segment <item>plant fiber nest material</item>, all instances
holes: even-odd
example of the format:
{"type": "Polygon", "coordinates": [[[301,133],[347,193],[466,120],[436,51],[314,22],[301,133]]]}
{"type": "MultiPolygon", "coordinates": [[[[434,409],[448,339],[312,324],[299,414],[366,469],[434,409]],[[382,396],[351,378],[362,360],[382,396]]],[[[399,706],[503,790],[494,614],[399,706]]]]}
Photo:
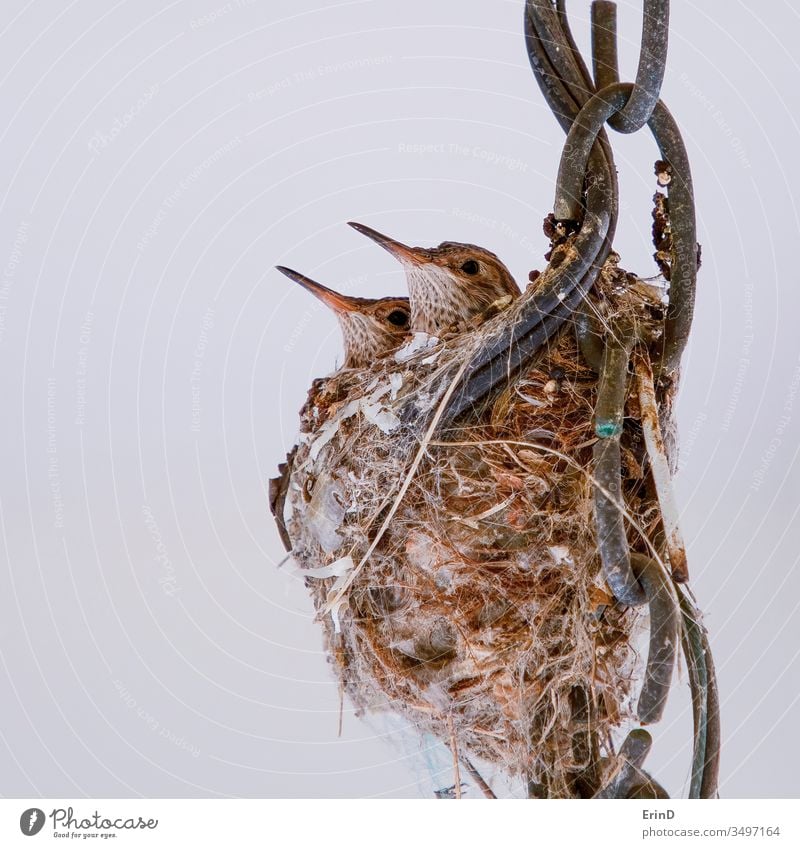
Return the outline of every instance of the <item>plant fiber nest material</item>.
{"type": "MultiPolygon", "coordinates": [[[[341,371],[314,384],[301,415],[301,437],[293,460],[286,501],[286,525],[296,559],[324,626],[327,649],[345,691],[359,710],[393,710],[454,748],[454,756],[475,756],[527,781],[546,797],[573,797],[581,779],[602,785],[604,764],[612,762],[614,730],[634,718],[632,704],[642,674],[636,646],[644,618],[641,610],[616,604],[602,576],[593,517],[592,447],[596,439],[593,418],[598,378],[581,355],[574,330],[570,327],[487,407],[443,432],[420,429],[419,419],[433,415],[458,366],[479,343],[491,321],[469,332],[455,335],[430,348],[425,338],[368,371],[341,371]]],[[[650,554],[663,548],[661,515],[650,475],[635,393],[628,392],[622,441],[623,491],[631,549],[650,554]]],[[[660,293],[618,268],[612,255],[591,297],[591,307],[607,330],[619,316],[645,330],[659,326],[660,293]]],[[[662,426],[669,430],[671,392],[660,397],[662,426]]]]}

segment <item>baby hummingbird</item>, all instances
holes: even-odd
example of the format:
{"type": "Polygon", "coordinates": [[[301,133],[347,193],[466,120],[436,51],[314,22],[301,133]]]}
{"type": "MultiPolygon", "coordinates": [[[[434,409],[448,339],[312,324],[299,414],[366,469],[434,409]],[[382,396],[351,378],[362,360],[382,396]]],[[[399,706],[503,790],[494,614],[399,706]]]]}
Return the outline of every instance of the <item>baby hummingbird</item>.
{"type": "Polygon", "coordinates": [[[283,266],[276,266],[278,270],[312,294],[332,310],[338,319],[342,331],[345,357],[342,368],[363,368],[371,366],[373,361],[398,349],[402,344],[409,331],[410,323],[409,299],[392,297],[372,299],[343,295],[312,280],[306,276],[283,266]]]}
{"type": "Polygon", "coordinates": [[[434,248],[410,247],[362,224],[349,222],[350,226],[379,244],[401,262],[405,270],[410,296],[411,314],[410,327],[412,331],[438,336],[454,325],[460,325],[481,314],[498,301],[510,302],[520,296],[520,291],[510,272],[494,253],[475,245],[446,241],[434,248]]]}

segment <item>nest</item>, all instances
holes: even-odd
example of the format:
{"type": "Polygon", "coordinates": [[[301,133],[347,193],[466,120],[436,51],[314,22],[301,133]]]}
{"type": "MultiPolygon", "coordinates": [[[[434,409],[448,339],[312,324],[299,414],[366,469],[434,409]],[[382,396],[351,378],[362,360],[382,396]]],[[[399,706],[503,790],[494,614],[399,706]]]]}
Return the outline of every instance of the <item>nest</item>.
{"type": "MultiPolygon", "coordinates": [[[[343,687],[359,710],[392,710],[452,746],[455,757],[475,756],[527,781],[534,795],[574,797],[579,781],[603,782],[603,764],[612,761],[614,731],[629,720],[640,673],[635,644],[644,618],[639,610],[616,604],[602,577],[593,518],[592,444],[596,441],[592,422],[598,379],[581,354],[570,327],[511,385],[462,425],[443,434],[402,423],[411,408],[417,421],[433,416],[444,391],[484,331],[481,327],[428,347],[424,338],[369,372],[342,371],[314,384],[301,416],[301,439],[293,455],[286,493],[286,530],[325,630],[327,647],[343,687]]],[[[622,443],[624,498],[632,522],[629,538],[633,551],[660,544],[661,517],[648,469],[635,396],[629,395],[622,443]]],[[[609,262],[591,296],[591,307],[607,325],[622,314],[638,324],[658,326],[660,294],[609,262]]],[[[669,396],[660,398],[665,419],[669,417],[669,396]]]]}

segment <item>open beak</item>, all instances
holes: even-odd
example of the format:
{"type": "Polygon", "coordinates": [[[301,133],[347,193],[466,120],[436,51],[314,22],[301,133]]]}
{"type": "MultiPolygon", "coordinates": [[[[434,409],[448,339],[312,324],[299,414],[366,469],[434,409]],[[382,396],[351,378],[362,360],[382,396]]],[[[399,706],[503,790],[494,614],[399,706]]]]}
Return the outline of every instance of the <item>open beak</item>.
{"type": "Polygon", "coordinates": [[[312,280],[305,275],[283,266],[276,266],[276,269],[293,281],[297,283],[337,313],[350,313],[358,310],[358,300],[336,292],[312,280]]]}
{"type": "Polygon", "coordinates": [[[383,234],[365,225],[355,222],[348,222],[348,225],[375,242],[385,249],[401,262],[411,262],[415,264],[424,264],[430,261],[430,253],[427,249],[416,247],[410,247],[383,234]]]}

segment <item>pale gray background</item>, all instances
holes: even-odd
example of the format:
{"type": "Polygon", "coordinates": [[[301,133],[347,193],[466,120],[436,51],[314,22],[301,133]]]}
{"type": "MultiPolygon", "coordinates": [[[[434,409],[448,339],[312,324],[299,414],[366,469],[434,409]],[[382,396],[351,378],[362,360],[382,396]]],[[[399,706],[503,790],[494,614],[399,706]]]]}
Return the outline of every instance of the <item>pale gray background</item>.
{"type": "MultiPolygon", "coordinates": [[[[544,264],[541,219],[549,212],[562,137],[533,80],[522,45],[522,0],[316,3],[246,0],[7,2],[0,37],[0,348],[2,352],[2,567],[0,571],[0,794],[15,796],[412,796],[430,791],[413,737],[392,746],[383,722],[360,723],[346,704],[343,736],[337,739],[338,699],[305,592],[287,565],[266,506],[266,482],[294,438],[296,414],[311,378],[332,370],[340,347],[334,319],[271,268],[278,261],[360,294],[399,293],[403,278],[389,257],[343,224],[358,219],[416,244],[450,239],[481,242],[500,254],[519,277],[544,264]],[[442,144],[446,152],[411,155],[401,145],[442,144]],[[479,151],[507,158],[493,165],[479,151]]],[[[706,612],[719,669],[725,728],[722,792],[727,796],[798,796],[798,606],[800,370],[797,185],[799,16],[789,3],[675,1],[665,99],[683,126],[694,166],[704,264],[679,410],[683,450],[678,492],[697,595],[706,612]]],[[[649,237],[654,146],[644,134],[614,139],[621,176],[623,211],[617,244],[627,267],[652,274],[649,237]]],[[[650,764],[674,794],[686,791],[689,730],[685,680],[675,688],[650,764]]],[[[635,72],[641,4],[625,0],[620,7],[624,77],[635,72]]],[[[589,2],[570,3],[582,45],[589,2]]],[[[433,782],[452,783],[447,769],[433,782]]]]}

